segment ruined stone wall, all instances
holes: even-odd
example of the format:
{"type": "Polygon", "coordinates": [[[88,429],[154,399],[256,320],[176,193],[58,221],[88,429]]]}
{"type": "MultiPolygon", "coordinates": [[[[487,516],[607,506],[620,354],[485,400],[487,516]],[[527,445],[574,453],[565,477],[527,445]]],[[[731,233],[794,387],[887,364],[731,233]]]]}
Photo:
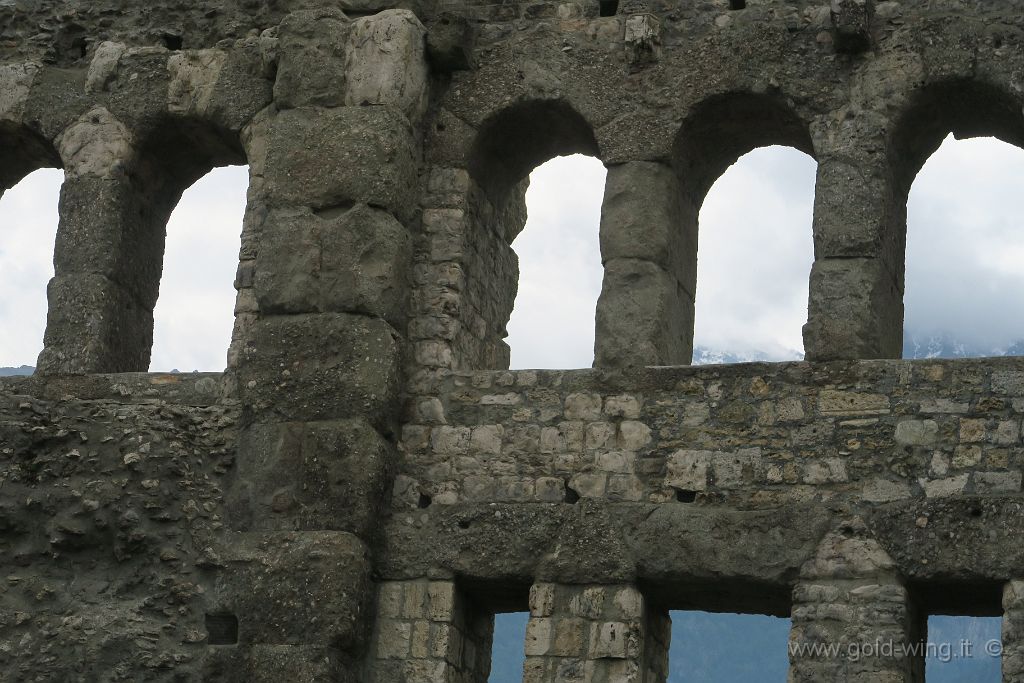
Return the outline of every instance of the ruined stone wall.
{"type": "MultiPolygon", "coordinates": [[[[485,682],[495,612],[529,611],[524,682],[665,680],[670,608],[790,615],[793,643],[912,642],[930,614],[1004,615],[1004,680],[1021,678],[1024,365],[1016,360],[900,362],[906,197],[916,172],[949,132],[1024,144],[1024,16],[1011,0],[707,0],[525,0],[521,2],[258,0],[207,4],[14,0],[0,3],[0,189],[45,166],[65,170],[46,335],[36,378],[0,382],[0,678],[12,680],[127,680],[485,682]],[[805,363],[690,369],[699,209],[710,186],[742,153],[770,144],[792,145],[818,161],[805,363]],[[599,229],[605,278],[596,316],[595,370],[509,372],[504,336],[519,278],[512,242],[525,225],[524,192],[529,171],[555,155],[595,155],[609,168],[599,229]],[[223,375],[147,375],[166,220],[183,191],[210,168],[247,163],[251,178],[236,281],[235,331],[223,375]]],[[[792,656],[791,681],[921,681],[924,663],[913,656],[851,660],[792,656]]]]}

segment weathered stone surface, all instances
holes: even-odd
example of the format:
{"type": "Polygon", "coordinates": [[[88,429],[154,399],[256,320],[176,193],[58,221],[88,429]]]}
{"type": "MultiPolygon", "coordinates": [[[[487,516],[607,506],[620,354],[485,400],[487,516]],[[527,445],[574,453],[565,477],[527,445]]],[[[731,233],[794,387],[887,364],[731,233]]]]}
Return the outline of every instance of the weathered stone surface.
{"type": "Polygon", "coordinates": [[[595,367],[620,367],[689,364],[692,354],[693,301],[680,282],[669,272],[652,262],[638,259],[617,259],[605,263],[605,276],[596,314],[595,367]]]}
{"type": "Polygon", "coordinates": [[[346,84],[345,104],[352,106],[382,105],[398,108],[412,121],[418,121],[426,108],[428,69],[426,58],[425,29],[415,14],[407,10],[386,10],[372,16],[359,19],[353,23],[345,53],[346,84]]]}
{"type": "Polygon", "coordinates": [[[316,209],[326,209],[358,203],[365,203],[389,210],[404,220],[414,213],[417,165],[412,144],[409,122],[397,111],[385,106],[357,107],[330,109],[292,109],[281,112],[271,124],[269,133],[266,184],[268,199],[285,206],[304,206],[316,209]]]}
{"type": "MultiPolygon", "coordinates": [[[[527,683],[663,681],[667,672],[668,608],[763,613],[793,618],[793,643],[914,642],[922,613],[1004,614],[1004,669],[1020,677],[1024,373],[1019,360],[871,361],[900,353],[906,196],[917,171],[948,134],[1022,140],[1020,8],[1008,2],[667,3],[644,0],[438,4],[411,0],[225,0],[203,8],[191,3],[35,0],[0,3],[0,187],[7,188],[40,166],[66,169],[46,340],[36,377],[0,380],[0,665],[11,680],[483,681],[488,673],[494,612],[529,610],[527,683]],[[698,212],[709,187],[741,154],[779,143],[819,159],[806,362],[689,368],[698,212]],[[597,322],[596,371],[508,371],[506,331],[520,277],[513,241],[524,227],[527,176],[539,163],[568,152],[594,155],[610,167],[601,226],[605,281],[597,322]],[[74,374],[144,369],[148,365],[166,219],[184,189],[215,166],[249,162],[251,181],[242,240],[231,369],[223,375],[74,374]]],[[[793,657],[791,681],[920,681],[922,659],[793,657]]]]}
{"type": "Polygon", "coordinates": [[[279,27],[278,36],[279,59],[274,90],[274,102],[281,109],[306,106],[339,106],[344,104],[346,71],[344,67],[345,51],[351,25],[347,17],[339,10],[331,8],[293,12],[288,15],[279,27]]]}

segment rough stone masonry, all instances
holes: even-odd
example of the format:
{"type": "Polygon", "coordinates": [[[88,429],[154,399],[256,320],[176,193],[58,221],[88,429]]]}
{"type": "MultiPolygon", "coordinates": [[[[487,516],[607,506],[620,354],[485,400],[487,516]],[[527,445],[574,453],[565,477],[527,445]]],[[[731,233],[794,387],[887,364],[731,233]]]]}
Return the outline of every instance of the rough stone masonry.
{"type": "MultiPolygon", "coordinates": [[[[65,170],[44,350],[33,378],[0,380],[0,679],[7,681],[335,681],[345,683],[484,683],[489,672],[494,613],[529,610],[524,683],[664,683],[670,635],[668,609],[697,609],[790,616],[793,644],[917,643],[931,614],[1004,615],[1003,681],[1024,682],[1023,362],[1019,360],[900,361],[906,198],[916,173],[946,135],[995,137],[1024,146],[1024,14],[1015,0],[510,0],[488,3],[471,0],[0,0],[0,188],[43,166],[65,170]],[[708,188],[739,155],[771,143],[795,147],[818,160],[805,362],[690,368],[699,210],[708,188]],[[539,163],[568,152],[595,155],[609,168],[600,229],[604,280],[597,312],[594,370],[510,371],[504,337],[519,278],[511,242],[525,225],[525,179],[539,163]],[[148,366],[167,218],[184,189],[215,166],[247,163],[251,178],[238,267],[234,336],[223,375],[143,375],[148,366]]],[[[925,668],[918,656],[832,657],[793,653],[790,682],[919,683],[925,668]]]]}

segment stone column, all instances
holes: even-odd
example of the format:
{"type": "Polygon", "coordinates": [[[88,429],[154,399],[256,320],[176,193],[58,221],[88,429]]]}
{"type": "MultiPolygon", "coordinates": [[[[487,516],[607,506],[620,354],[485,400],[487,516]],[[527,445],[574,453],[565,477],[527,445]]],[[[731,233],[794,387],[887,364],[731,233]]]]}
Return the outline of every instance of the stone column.
{"type": "MultiPolygon", "coordinates": [[[[883,147],[885,143],[858,139],[845,141],[841,149],[820,151],[814,211],[815,262],[811,273],[808,320],[804,330],[806,358],[815,360],[899,358],[902,352],[903,280],[906,212],[905,197],[899,198],[884,162],[866,154],[864,150],[883,147]]],[[[843,131],[828,131],[829,136],[842,136],[843,131]]]]}
{"type": "Polygon", "coordinates": [[[49,309],[43,350],[38,361],[39,372],[49,374],[139,371],[148,370],[153,330],[152,312],[160,275],[160,262],[153,263],[152,252],[162,256],[163,233],[160,229],[158,245],[145,242],[152,232],[145,212],[135,215],[136,191],[128,172],[135,153],[128,129],[101,106],[84,115],[60,135],[59,146],[66,174],[60,201],[60,222],[55,245],[55,275],[48,287],[49,309]]]}
{"type": "Polygon", "coordinates": [[[600,233],[604,278],[596,314],[595,367],[616,367],[689,364],[692,357],[697,246],[697,222],[695,213],[684,204],[678,179],[670,166],[655,162],[630,162],[609,167],[602,210],[600,233]]]}
{"type": "MultiPolygon", "coordinates": [[[[227,493],[230,526],[270,556],[276,552],[272,541],[287,531],[301,539],[328,535],[336,546],[354,549],[329,559],[353,589],[339,589],[330,604],[351,618],[342,625],[281,620],[288,628],[275,636],[278,680],[303,680],[314,663],[323,679],[355,681],[360,673],[373,620],[370,544],[397,456],[390,437],[397,425],[411,265],[411,228],[419,201],[417,128],[425,106],[427,82],[423,26],[411,12],[391,9],[350,23],[339,9],[296,11],[280,25],[280,63],[274,95],[279,111],[271,111],[247,132],[256,176],[249,203],[262,208],[249,218],[260,223],[249,231],[256,243],[246,245],[245,279],[252,291],[245,303],[246,329],[238,332],[231,354],[245,416],[235,480],[227,493]]],[[[290,609],[286,600],[268,604],[265,620],[290,609]]],[[[250,586],[256,597],[272,595],[269,583],[250,586]]],[[[228,593],[218,608],[232,611],[238,599],[228,593]]],[[[254,652],[267,640],[242,641],[238,644],[254,652]]]]}
{"type": "Polygon", "coordinates": [[[924,656],[911,656],[906,649],[923,635],[922,622],[910,603],[907,590],[897,574],[895,564],[875,540],[870,538],[862,521],[856,519],[842,525],[823,540],[814,557],[804,565],[793,595],[789,683],[818,683],[825,680],[843,683],[924,683],[924,656]]]}
{"type": "Polygon", "coordinates": [[[494,615],[477,610],[470,599],[450,581],[424,581],[396,581],[382,583],[378,589],[377,614],[367,667],[367,683],[392,683],[398,681],[430,683],[486,683],[489,676],[494,615]]]}
{"type": "Polygon", "coordinates": [[[664,683],[667,675],[669,638],[671,627],[668,613],[651,608],[641,593],[632,585],[574,586],[539,582],[530,589],[530,617],[527,628],[523,683],[664,683]]]}
{"type": "MultiPolygon", "coordinates": [[[[1006,683],[1018,683],[1024,679],[1024,581],[1017,580],[1006,583],[1003,593],[1002,652],[1001,658],[1002,670],[1002,680],[1006,683]]],[[[983,644],[975,644],[980,648],[983,644]]],[[[986,652],[981,655],[986,656],[986,652]]]]}

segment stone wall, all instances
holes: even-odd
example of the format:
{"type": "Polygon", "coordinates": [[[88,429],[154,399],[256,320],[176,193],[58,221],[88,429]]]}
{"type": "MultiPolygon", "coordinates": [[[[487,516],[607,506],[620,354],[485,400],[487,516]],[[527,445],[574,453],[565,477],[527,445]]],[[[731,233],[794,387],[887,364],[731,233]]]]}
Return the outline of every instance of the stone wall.
{"type": "MultiPolygon", "coordinates": [[[[524,681],[664,681],[670,608],[792,616],[792,644],[915,643],[930,613],[1004,616],[1005,681],[1019,680],[1024,367],[1017,359],[900,362],[906,199],[915,174],[948,133],[1024,143],[1024,19],[1013,1],[876,2],[872,0],[546,1],[238,0],[209,4],[19,0],[0,3],[0,189],[40,167],[65,170],[46,335],[36,378],[0,381],[0,660],[11,680],[485,681],[495,612],[531,611],[524,681]],[[805,363],[690,368],[699,209],[710,186],[742,153],[770,144],[792,145],[818,161],[805,363]],[[556,155],[595,155],[609,168],[599,229],[605,275],[596,321],[595,370],[509,372],[505,332],[519,282],[513,241],[525,224],[524,194],[530,170],[556,155]],[[223,375],[146,375],[164,250],[164,223],[184,190],[210,168],[248,163],[250,182],[238,269],[234,336],[223,375]]],[[[920,681],[923,663],[915,657],[850,660],[793,655],[791,680],[920,681]]]]}

